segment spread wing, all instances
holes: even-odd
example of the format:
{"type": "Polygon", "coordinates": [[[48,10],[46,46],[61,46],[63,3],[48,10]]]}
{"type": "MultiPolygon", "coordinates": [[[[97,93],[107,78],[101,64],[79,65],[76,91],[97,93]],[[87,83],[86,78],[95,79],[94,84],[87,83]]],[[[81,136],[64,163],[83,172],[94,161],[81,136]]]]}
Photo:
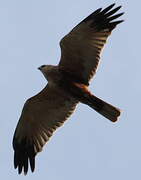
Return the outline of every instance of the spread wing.
{"type": "Polygon", "coordinates": [[[61,49],[61,59],[59,65],[61,71],[68,76],[73,77],[75,81],[77,81],[83,83],[87,85],[89,84],[89,80],[92,78],[96,71],[99,62],[100,56],[101,51],[108,37],[111,33],[114,28],[120,23],[124,21],[123,20],[113,21],[114,20],[121,16],[124,13],[121,13],[114,15],[121,7],[121,6],[118,7],[112,10],[112,9],[115,4],[113,4],[103,10],[101,8],[97,10],[90,15],[86,18],[80,23],[67,35],[62,39],[60,43],[61,49]]]}
{"type": "Polygon", "coordinates": [[[35,165],[35,156],[38,152],[42,151],[42,148],[52,135],[55,130],[62,125],[63,125],[64,121],[72,114],[76,106],[77,102],[71,97],[63,92],[59,88],[55,87],[50,87],[49,85],[37,95],[27,100],[25,104],[19,121],[15,132],[13,140],[14,156],[14,164],[15,168],[19,167],[18,168],[19,175],[23,170],[25,174],[27,173],[29,164],[30,162],[31,170],[34,171],[35,165]]]}

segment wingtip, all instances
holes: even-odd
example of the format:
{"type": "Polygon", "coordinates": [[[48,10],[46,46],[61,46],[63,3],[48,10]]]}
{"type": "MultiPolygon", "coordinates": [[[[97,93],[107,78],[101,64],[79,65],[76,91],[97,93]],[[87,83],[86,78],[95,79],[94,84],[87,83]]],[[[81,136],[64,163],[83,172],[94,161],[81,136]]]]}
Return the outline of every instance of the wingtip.
{"type": "Polygon", "coordinates": [[[109,6],[102,10],[103,15],[104,14],[111,10],[115,5],[115,3],[114,3],[110,5],[109,6]]]}
{"type": "Polygon", "coordinates": [[[112,9],[116,4],[117,3],[112,3],[112,4],[107,7],[107,8],[112,9]]]}
{"type": "Polygon", "coordinates": [[[16,162],[15,161],[15,157],[14,159],[14,169],[17,169],[17,165],[18,166],[16,162]]]}
{"type": "Polygon", "coordinates": [[[120,6],[117,6],[118,9],[122,8],[121,4],[120,6]]]}
{"type": "MultiPolygon", "coordinates": [[[[123,20],[118,20],[120,21],[115,21],[116,26],[117,25],[125,21],[123,20]]],[[[113,23],[114,23],[114,22],[113,21],[113,23]]]]}
{"type": "Polygon", "coordinates": [[[18,170],[18,174],[21,174],[22,170],[22,166],[19,165],[18,170]]]}
{"type": "Polygon", "coordinates": [[[19,143],[17,140],[17,138],[14,138],[13,143],[13,147],[15,152],[14,153],[14,168],[17,169],[18,167],[18,174],[21,174],[23,172],[25,176],[27,173],[29,168],[28,164],[30,161],[30,167],[32,172],[34,172],[35,166],[35,155],[36,155],[35,153],[33,144],[29,143],[26,139],[24,139],[19,143]]]}
{"type": "Polygon", "coordinates": [[[35,170],[35,167],[33,168],[31,168],[31,169],[32,174],[35,170]]]}
{"type": "Polygon", "coordinates": [[[24,172],[24,176],[28,175],[27,174],[27,172],[24,172]]]}
{"type": "Polygon", "coordinates": [[[31,172],[33,173],[35,169],[35,156],[31,158],[30,159],[30,164],[31,172]]]}
{"type": "Polygon", "coordinates": [[[123,12],[119,14],[121,14],[121,16],[126,13],[124,12],[123,12]]]}

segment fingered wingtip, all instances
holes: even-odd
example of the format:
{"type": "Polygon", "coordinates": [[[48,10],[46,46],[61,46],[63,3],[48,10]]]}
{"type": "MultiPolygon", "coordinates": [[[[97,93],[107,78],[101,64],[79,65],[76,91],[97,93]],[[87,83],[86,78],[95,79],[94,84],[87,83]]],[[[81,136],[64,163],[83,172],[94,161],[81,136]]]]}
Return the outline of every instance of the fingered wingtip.
{"type": "Polygon", "coordinates": [[[115,6],[115,3],[114,3],[110,5],[104,9],[103,9],[102,13],[104,14],[108,12],[110,10],[115,6]]]}
{"type": "Polygon", "coordinates": [[[111,23],[116,26],[117,25],[125,21],[123,20],[119,20],[111,23]]]}
{"type": "Polygon", "coordinates": [[[118,9],[122,8],[122,6],[121,5],[117,7],[118,9]]]}
{"type": "Polygon", "coordinates": [[[117,4],[115,3],[114,3],[110,5],[101,11],[102,14],[106,14],[110,12],[111,11],[115,13],[116,12],[122,7],[121,5],[113,9],[112,8],[117,4]]]}
{"type": "Polygon", "coordinates": [[[24,176],[28,175],[26,174],[28,173],[24,172],[24,176]]]}

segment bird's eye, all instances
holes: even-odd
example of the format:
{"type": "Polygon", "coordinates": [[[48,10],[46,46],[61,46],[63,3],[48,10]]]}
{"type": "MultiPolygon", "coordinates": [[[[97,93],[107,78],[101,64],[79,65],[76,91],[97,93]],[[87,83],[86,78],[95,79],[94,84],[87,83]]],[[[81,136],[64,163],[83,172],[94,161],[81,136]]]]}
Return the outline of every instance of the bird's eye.
{"type": "Polygon", "coordinates": [[[42,65],[41,68],[43,68],[47,65],[42,65]]]}

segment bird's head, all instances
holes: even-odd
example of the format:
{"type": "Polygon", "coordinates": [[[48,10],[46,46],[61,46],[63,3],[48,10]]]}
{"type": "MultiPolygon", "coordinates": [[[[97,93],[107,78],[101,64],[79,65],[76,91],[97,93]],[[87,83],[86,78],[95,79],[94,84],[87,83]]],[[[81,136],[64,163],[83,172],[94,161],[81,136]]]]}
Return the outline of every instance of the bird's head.
{"type": "Polygon", "coordinates": [[[58,66],[48,65],[43,65],[38,68],[43,74],[48,81],[50,81],[54,79],[54,76],[55,78],[57,74],[58,76],[58,66]]]}
{"type": "Polygon", "coordinates": [[[52,67],[51,65],[42,65],[39,67],[38,68],[42,73],[47,71],[53,68],[52,67]]]}

